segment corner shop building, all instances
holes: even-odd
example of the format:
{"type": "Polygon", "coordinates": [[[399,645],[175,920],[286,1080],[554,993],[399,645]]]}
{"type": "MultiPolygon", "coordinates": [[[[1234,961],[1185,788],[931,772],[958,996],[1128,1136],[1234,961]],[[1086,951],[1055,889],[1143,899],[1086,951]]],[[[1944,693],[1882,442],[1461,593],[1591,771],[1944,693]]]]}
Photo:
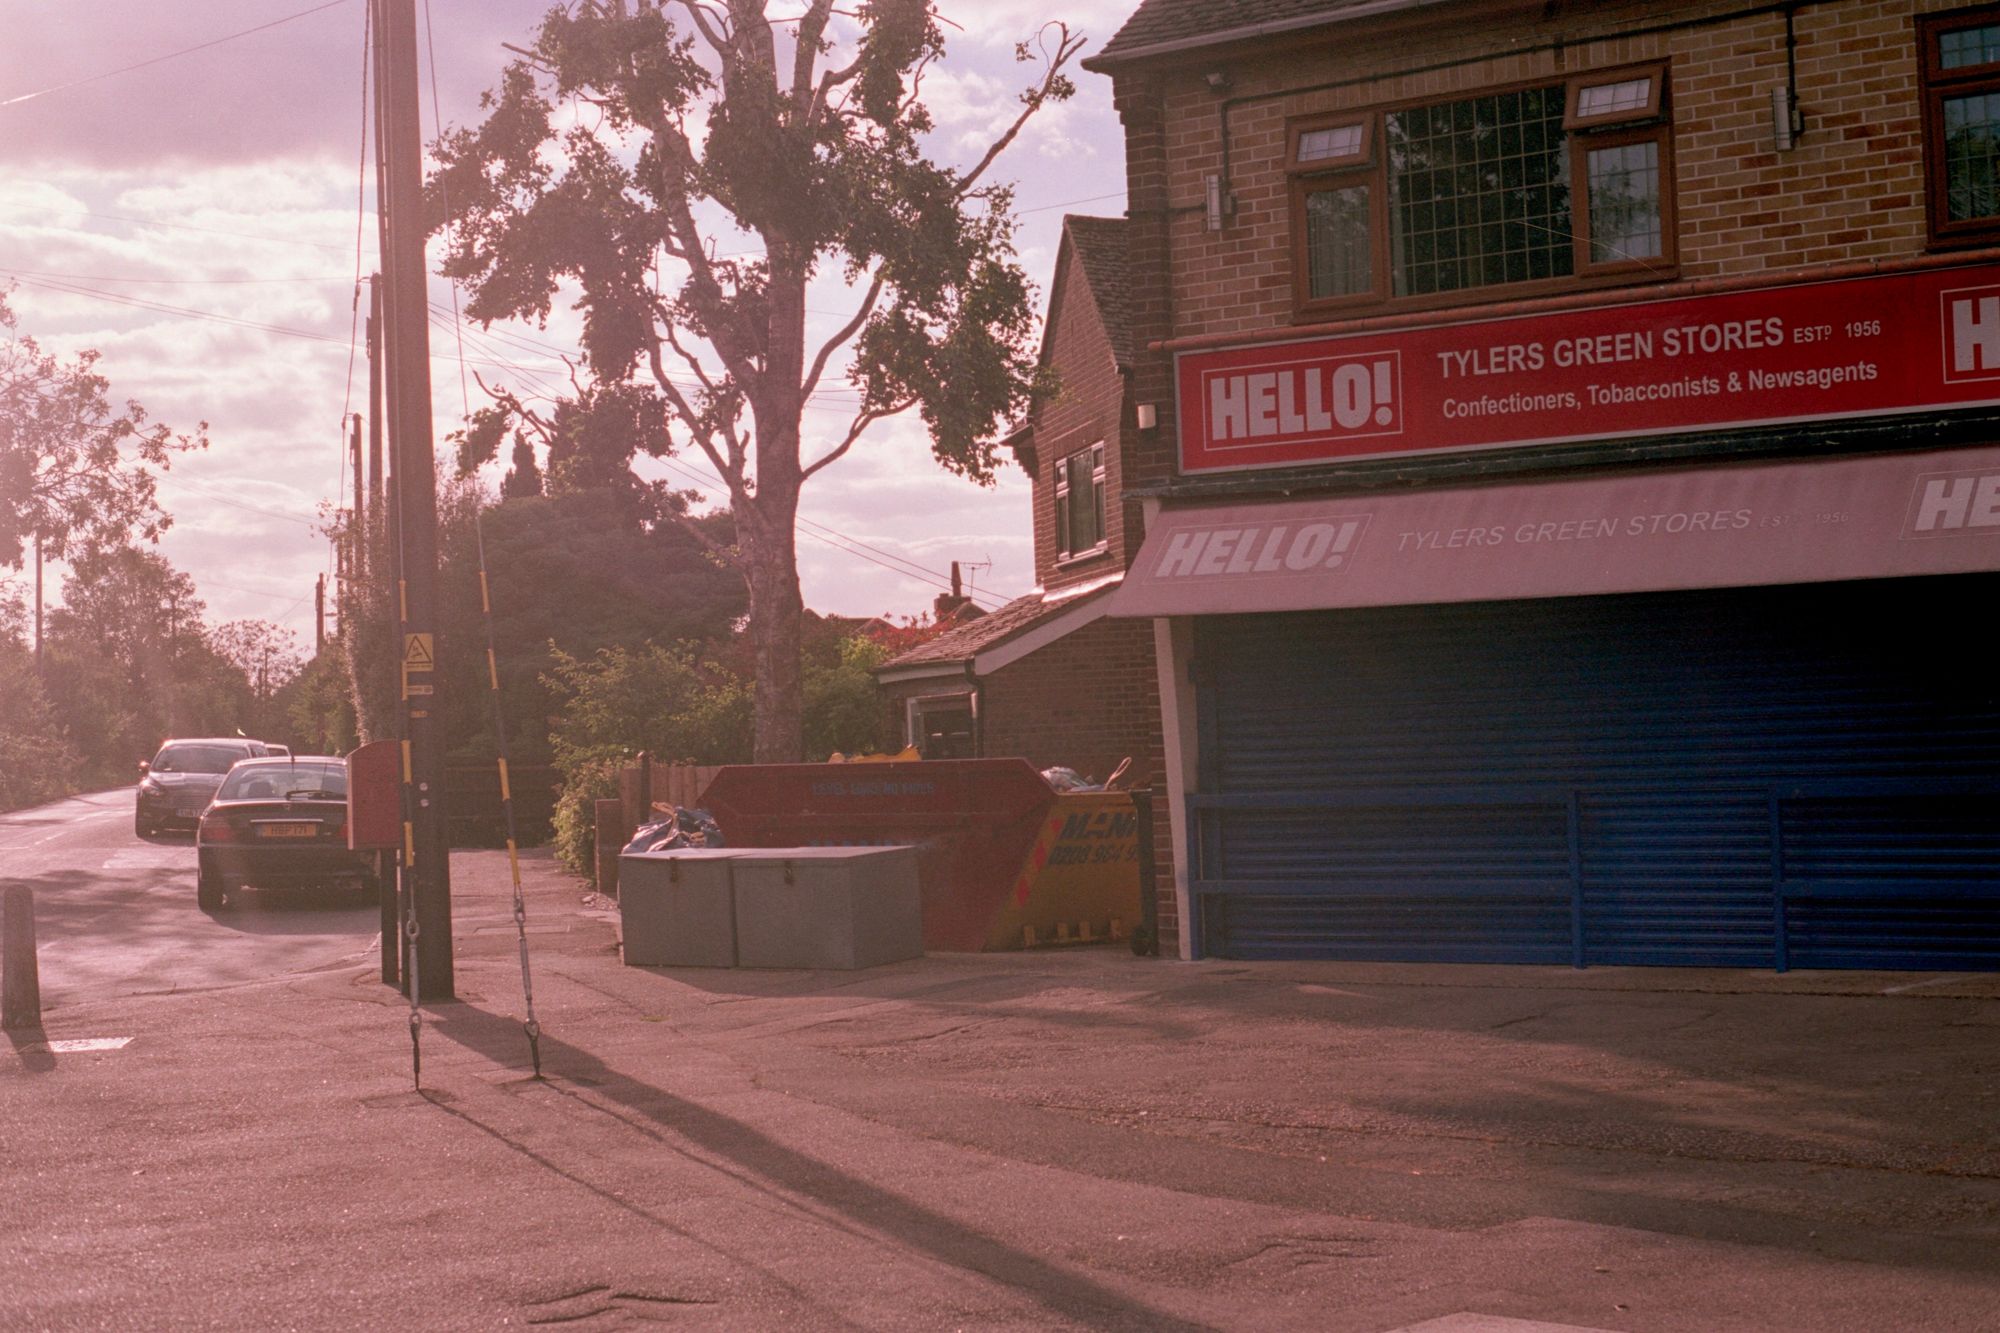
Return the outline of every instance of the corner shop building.
{"type": "Polygon", "coordinates": [[[2000,400],[2000,266],[1921,262],[1848,274],[1651,292],[1618,302],[1500,317],[1408,321],[1337,336],[1178,349],[1179,471],[1248,473],[1330,459],[1815,426],[1851,441],[1844,452],[1286,498],[1267,491],[1153,501],[1147,534],[1113,614],[1154,617],[1171,785],[1182,818],[1175,869],[1186,955],[1500,962],[1964,969],[2000,966],[2000,703],[2000,448],[1909,448],[1957,409],[2000,400]],[[1892,453],[1855,449],[1877,436],[1906,442],[1892,453]]]}

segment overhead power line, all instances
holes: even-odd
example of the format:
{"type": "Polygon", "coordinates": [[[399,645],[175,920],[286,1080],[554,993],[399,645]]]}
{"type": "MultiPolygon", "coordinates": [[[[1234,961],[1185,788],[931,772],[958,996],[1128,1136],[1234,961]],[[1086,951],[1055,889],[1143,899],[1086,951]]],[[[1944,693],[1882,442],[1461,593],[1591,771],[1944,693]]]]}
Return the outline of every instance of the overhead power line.
{"type": "Polygon", "coordinates": [[[145,68],[221,45],[234,40],[286,24],[307,16],[346,4],[350,0],[329,0],[329,2],[192,46],[113,69],[43,88],[0,101],[0,108],[6,107],[145,68]]]}
{"type": "Polygon", "coordinates": [[[279,335],[337,344],[347,341],[334,336],[160,302],[128,294],[108,292],[81,285],[24,276],[22,271],[0,267],[0,272],[19,278],[26,285],[66,294],[88,297],[123,306],[230,325],[279,335]]]}
{"type": "Polygon", "coordinates": [[[241,285],[310,284],[327,285],[348,283],[351,279],[346,274],[308,277],[250,277],[238,278],[154,277],[84,274],[39,270],[13,269],[8,271],[24,277],[35,277],[79,283],[93,282],[154,285],[241,285]]]}

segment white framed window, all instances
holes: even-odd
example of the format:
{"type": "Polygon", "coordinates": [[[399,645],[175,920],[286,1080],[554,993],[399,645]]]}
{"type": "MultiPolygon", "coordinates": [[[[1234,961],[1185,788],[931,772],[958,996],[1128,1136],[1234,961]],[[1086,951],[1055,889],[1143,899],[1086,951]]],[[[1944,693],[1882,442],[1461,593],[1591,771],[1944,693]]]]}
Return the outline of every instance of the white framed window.
{"type": "Polygon", "coordinates": [[[917,748],[923,759],[978,758],[977,723],[977,695],[972,692],[946,695],[922,696],[909,700],[906,706],[906,742],[917,748]]]}
{"type": "Polygon", "coordinates": [[[1079,450],[1058,462],[1056,469],[1056,521],[1058,556],[1065,559],[1094,553],[1106,549],[1104,445],[1100,442],[1079,450]]]}

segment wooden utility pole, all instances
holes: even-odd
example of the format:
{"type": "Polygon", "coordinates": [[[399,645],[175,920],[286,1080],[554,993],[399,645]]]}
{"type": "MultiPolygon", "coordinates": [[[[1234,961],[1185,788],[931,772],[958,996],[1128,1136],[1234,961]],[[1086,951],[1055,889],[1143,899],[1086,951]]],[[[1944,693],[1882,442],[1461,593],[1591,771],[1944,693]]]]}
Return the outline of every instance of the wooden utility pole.
{"type": "Polygon", "coordinates": [[[382,285],[379,273],[369,276],[370,304],[366,325],[366,341],[369,366],[368,463],[368,499],[375,523],[379,525],[383,522],[383,441],[384,395],[382,353],[382,285]]]}
{"type": "Polygon", "coordinates": [[[34,640],[34,666],[38,678],[43,675],[43,627],[44,611],[42,534],[38,526],[34,538],[35,566],[34,614],[35,623],[34,640]]]}
{"type": "Polygon", "coordinates": [[[349,578],[357,584],[365,577],[367,516],[365,480],[363,470],[362,417],[358,412],[352,418],[350,436],[352,465],[354,474],[352,519],[349,525],[349,578]]]}
{"type": "Polygon", "coordinates": [[[429,360],[418,53],[415,0],[373,0],[379,113],[382,251],[387,282],[386,341],[390,371],[389,443],[396,460],[399,543],[397,603],[401,625],[401,688],[405,750],[405,844],[409,890],[415,896],[417,999],[436,1002],[454,998],[449,862],[443,804],[442,742],[436,716],[436,501],[429,360]]]}
{"type": "Polygon", "coordinates": [[[323,655],[325,648],[325,578],[322,573],[316,577],[314,597],[315,603],[315,656],[323,655]]]}

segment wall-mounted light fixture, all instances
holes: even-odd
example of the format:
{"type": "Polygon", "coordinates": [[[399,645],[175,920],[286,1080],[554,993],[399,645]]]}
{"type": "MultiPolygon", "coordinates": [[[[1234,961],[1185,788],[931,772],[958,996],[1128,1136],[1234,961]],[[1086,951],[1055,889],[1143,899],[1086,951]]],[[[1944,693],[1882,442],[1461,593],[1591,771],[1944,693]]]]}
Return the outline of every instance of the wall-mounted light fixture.
{"type": "Polygon", "coordinates": [[[1220,69],[1206,71],[1203,77],[1204,82],[1211,92],[1219,95],[1229,90],[1232,85],[1232,80],[1227,72],[1220,69]]]}
{"type": "Polygon", "coordinates": [[[1773,145],[1776,152],[1792,151],[1804,130],[1804,117],[1798,103],[1796,4],[1788,4],[1785,9],[1785,26],[1786,82],[1771,91],[1771,105],[1773,145]]]}
{"type": "Polygon", "coordinates": [[[1779,152],[1788,152],[1795,148],[1797,139],[1804,129],[1804,118],[1791,90],[1781,85],[1771,90],[1771,116],[1774,149],[1779,152]]]}
{"type": "Polygon", "coordinates": [[[1204,202],[1205,224],[1207,230],[1213,232],[1222,230],[1224,221],[1223,199],[1220,174],[1211,173],[1204,177],[1204,202]]]}
{"type": "Polygon", "coordinates": [[[1157,424],[1157,416],[1156,405],[1149,403],[1141,403],[1136,406],[1135,412],[1137,429],[1144,431],[1153,430],[1157,424]]]}

